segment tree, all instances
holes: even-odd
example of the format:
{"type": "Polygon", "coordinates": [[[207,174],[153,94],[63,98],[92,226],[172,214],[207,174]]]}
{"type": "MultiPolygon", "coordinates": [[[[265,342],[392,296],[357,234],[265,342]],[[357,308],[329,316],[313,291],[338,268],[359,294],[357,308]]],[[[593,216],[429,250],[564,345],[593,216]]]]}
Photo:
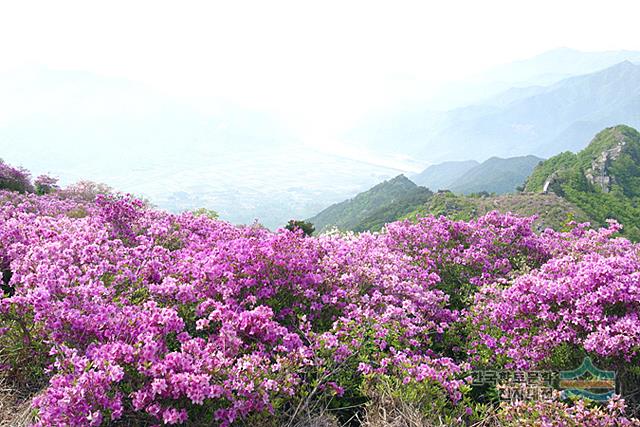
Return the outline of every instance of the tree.
{"type": "Polygon", "coordinates": [[[34,192],[34,188],[31,182],[30,175],[26,169],[20,168],[15,168],[7,164],[0,158],[0,189],[15,191],[22,193],[30,193],[34,192]]]}
{"type": "Polygon", "coordinates": [[[192,211],[193,215],[196,216],[205,216],[210,219],[217,219],[219,216],[217,212],[213,210],[202,207],[192,211]]]}
{"type": "Polygon", "coordinates": [[[61,190],[60,195],[65,198],[90,202],[95,201],[97,194],[107,195],[113,193],[113,189],[105,184],[84,180],[83,181],[79,181],[66,187],[65,189],[61,190]]]}
{"type": "Polygon", "coordinates": [[[291,219],[284,228],[291,231],[302,230],[305,236],[311,236],[315,230],[315,228],[313,224],[309,222],[302,220],[297,220],[291,219]]]}
{"type": "Polygon", "coordinates": [[[59,190],[58,179],[44,174],[39,176],[34,180],[35,190],[38,195],[42,195],[51,193],[55,191],[59,190]]]}

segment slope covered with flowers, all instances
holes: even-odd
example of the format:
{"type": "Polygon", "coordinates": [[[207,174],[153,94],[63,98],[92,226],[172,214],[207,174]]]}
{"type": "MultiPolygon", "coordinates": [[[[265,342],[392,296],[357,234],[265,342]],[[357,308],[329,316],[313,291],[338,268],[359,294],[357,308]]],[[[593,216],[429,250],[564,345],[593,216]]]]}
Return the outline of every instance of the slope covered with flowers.
{"type": "MultiPolygon", "coordinates": [[[[615,236],[617,225],[596,232],[580,225],[567,232],[546,231],[540,235],[531,232],[532,219],[492,213],[470,223],[431,217],[389,224],[383,232],[306,238],[302,233],[283,230],[272,232],[257,226],[240,227],[193,213],[174,215],[148,208],[130,195],[98,195],[94,201],[57,192],[41,195],[1,191],[0,196],[0,266],[4,289],[0,301],[0,361],[4,378],[25,389],[34,390],[35,424],[45,426],[186,424],[195,425],[287,425],[320,407],[331,410],[343,421],[365,407],[381,384],[393,384],[400,394],[429,396],[426,409],[457,426],[481,417],[471,386],[470,369],[486,366],[559,367],[582,354],[592,355],[602,366],[631,372],[638,365],[640,282],[638,246],[615,236]],[[557,357],[557,348],[564,348],[565,360],[557,357]]],[[[636,425],[621,402],[602,408],[548,406],[552,418],[560,411],[570,425],[636,425]]],[[[524,406],[504,413],[544,415],[543,409],[524,406]]]]}

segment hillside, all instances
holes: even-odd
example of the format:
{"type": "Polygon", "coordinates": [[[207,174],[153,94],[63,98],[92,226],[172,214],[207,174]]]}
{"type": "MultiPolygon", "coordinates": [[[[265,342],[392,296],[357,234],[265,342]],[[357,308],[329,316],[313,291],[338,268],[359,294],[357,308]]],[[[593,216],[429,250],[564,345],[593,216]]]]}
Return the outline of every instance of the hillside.
{"type": "MultiPolygon", "coordinates": [[[[592,223],[597,226],[605,224],[607,219],[616,219],[625,226],[623,233],[634,240],[640,239],[640,133],[628,126],[620,125],[603,130],[596,135],[586,148],[576,154],[564,152],[545,161],[535,156],[527,156],[504,159],[494,157],[470,169],[449,185],[450,191],[441,191],[434,195],[428,190],[419,187],[403,176],[384,182],[350,200],[332,206],[309,220],[322,232],[334,225],[343,230],[364,231],[379,231],[385,224],[401,218],[432,214],[443,215],[456,219],[469,220],[495,210],[526,216],[539,215],[535,225],[539,231],[547,227],[558,229],[569,220],[592,223]],[[516,190],[519,185],[524,185],[524,193],[505,194],[516,190]],[[481,192],[498,194],[493,196],[468,195],[481,192]]],[[[421,175],[423,179],[442,180],[446,172],[468,166],[469,162],[451,162],[427,168],[421,175]]]]}
{"type": "Polygon", "coordinates": [[[392,179],[381,183],[351,199],[332,205],[308,220],[315,225],[316,233],[321,233],[335,227],[341,230],[352,230],[362,231],[370,227],[379,228],[387,222],[411,212],[417,206],[425,202],[434,194],[426,188],[418,186],[402,174],[392,179]]]}
{"type": "Polygon", "coordinates": [[[523,185],[530,172],[543,160],[532,155],[506,159],[492,158],[480,164],[474,161],[448,162],[427,168],[415,178],[422,183],[431,183],[423,187],[417,185],[403,175],[377,185],[369,190],[359,194],[354,198],[331,206],[308,220],[314,224],[318,234],[335,226],[340,230],[363,231],[380,231],[385,224],[402,218],[429,202],[433,194],[431,190],[449,189],[457,193],[467,194],[480,192],[502,194],[515,192],[517,187],[523,185]]]}
{"type": "Polygon", "coordinates": [[[447,189],[459,178],[467,172],[481,163],[474,160],[466,161],[454,161],[444,162],[439,164],[431,165],[421,172],[411,177],[412,181],[421,186],[423,186],[435,191],[443,189],[447,189]]]}
{"type": "Polygon", "coordinates": [[[510,193],[516,191],[517,187],[523,185],[525,181],[534,169],[543,159],[530,155],[521,157],[505,158],[493,157],[471,169],[457,179],[447,188],[456,193],[468,194],[473,193],[484,192],[500,194],[510,193]]]}
{"type": "Polygon", "coordinates": [[[541,163],[528,179],[525,187],[526,191],[557,194],[580,207],[598,224],[604,224],[607,219],[613,218],[625,225],[624,233],[635,239],[640,238],[640,133],[631,127],[619,125],[604,130],[597,134],[586,148],[576,154],[569,152],[564,152],[541,163]]]}
{"type": "Polygon", "coordinates": [[[468,220],[480,217],[491,211],[496,210],[502,213],[510,212],[522,216],[531,216],[535,215],[539,218],[533,223],[536,231],[541,231],[546,228],[561,229],[568,220],[574,220],[578,222],[588,222],[589,218],[584,211],[572,203],[554,194],[529,193],[509,194],[497,196],[466,196],[456,195],[448,191],[444,191],[436,194],[426,203],[405,217],[410,218],[427,215],[444,216],[457,220],[468,220]]]}

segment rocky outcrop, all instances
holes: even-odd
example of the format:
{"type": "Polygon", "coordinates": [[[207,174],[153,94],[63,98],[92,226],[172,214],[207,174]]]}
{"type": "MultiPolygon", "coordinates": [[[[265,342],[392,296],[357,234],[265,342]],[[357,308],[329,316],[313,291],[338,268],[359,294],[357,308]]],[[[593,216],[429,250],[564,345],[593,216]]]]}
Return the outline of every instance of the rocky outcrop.
{"type": "Polygon", "coordinates": [[[619,157],[623,150],[625,143],[624,137],[620,132],[616,132],[615,137],[618,142],[615,146],[608,150],[603,151],[597,158],[592,161],[591,167],[585,171],[585,176],[590,183],[604,192],[609,192],[613,183],[615,183],[615,178],[609,175],[608,170],[611,163],[619,157]]]}
{"type": "Polygon", "coordinates": [[[558,171],[555,171],[545,180],[542,191],[543,194],[547,194],[551,191],[554,191],[554,185],[557,181],[559,176],[558,171]]]}

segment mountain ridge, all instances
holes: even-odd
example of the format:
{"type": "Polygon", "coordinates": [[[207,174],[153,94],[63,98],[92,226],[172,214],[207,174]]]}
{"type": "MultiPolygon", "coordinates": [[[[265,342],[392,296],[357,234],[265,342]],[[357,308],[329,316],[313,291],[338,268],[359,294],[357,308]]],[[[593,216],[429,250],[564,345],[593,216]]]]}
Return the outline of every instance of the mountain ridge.
{"type": "Polygon", "coordinates": [[[516,191],[519,186],[523,184],[534,168],[542,159],[532,155],[503,158],[495,156],[488,159],[477,166],[471,169],[453,182],[449,189],[453,192],[466,194],[482,192],[501,194],[510,193],[516,191]]]}
{"type": "Polygon", "coordinates": [[[391,110],[386,114],[378,113],[369,125],[366,120],[348,135],[353,140],[365,138],[380,147],[386,147],[390,150],[402,150],[416,158],[432,163],[455,160],[462,157],[481,161],[491,155],[503,157],[521,156],[531,154],[541,157],[548,157],[564,150],[577,150],[583,147],[585,142],[601,129],[621,122],[640,128],[640,65],[628,60],[622,60],[602,69],[585,74],[573,75],[545,86],[535,87],[512,87],[477,104],[442,112],[428,111],[417,106],[413,109],[391,110]]]}
{"type": "Polygon", "coordinates": [[[424,186],[434,191],[442,189],[447,189],[452,183],[466,172],[480,164],[477,160],[467,160],[465,161],[450,161],[437,164],[431,165],[418,174],[411,176],[411,178],[416,184],[424,186]]]}
{"type": "Polygon", "coordinates": [[[563,197],[583,209],[597,225],[604,225],[607,219],[615,219],[624,225],[623,233],[635,240],[640,240],[640,133],[634,128],[624,125],[617,125],[603,130],[596,135],[585,148],[577,153],[563,152],[541,163],[530,176],[525,185],[525,191],[541,193],[553,193],[563,197]]]}
{"type": "Polygon", "coordinates": [[[481,192],[503,194],[516,191],[518,187],[522,185],[538,163],[544,159],[531,155],[504,158],[493,156],[481,163],[474,160],[460,161],[449,161],[429,166],[418,174],[412,176],[413,181],[434,191],[441,190],[450,190],[456,193],[467,194],[481,192]]]}
{"type": "Polygon", "coordinates": [[[316,233],[325,232],[334,227],[344,231],[357,229],[362,232],[360,222],[375,221],[369,217],[376,212],[386,208],[391,209],[386,215],[394,215],[405,214],[411,211],[416,203],[423,203],[433,194],[430,190],[417,185],[402,174],[392,179],[384,181],[350,199],[332,205],[307,220],[315,225],[316,233]],[[403,208],[406,204],[410,208],[403,208]]]}

